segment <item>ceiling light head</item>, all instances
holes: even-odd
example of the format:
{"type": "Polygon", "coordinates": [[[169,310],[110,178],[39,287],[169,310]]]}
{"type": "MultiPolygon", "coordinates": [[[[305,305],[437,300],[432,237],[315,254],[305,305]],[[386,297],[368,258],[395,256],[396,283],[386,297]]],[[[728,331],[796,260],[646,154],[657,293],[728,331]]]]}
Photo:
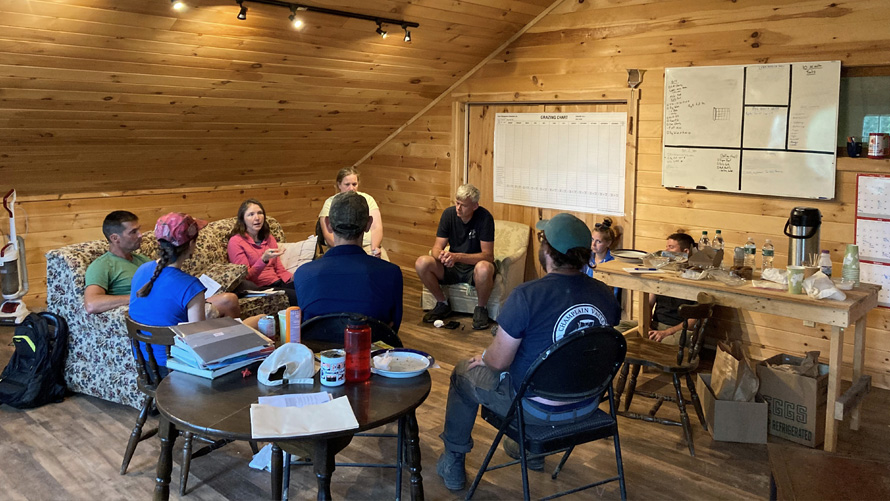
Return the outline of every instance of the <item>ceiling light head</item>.
{"type": "Polygon", "coordinates": [[[295,14],[290,14],[289,19],[295,29],[301,29],[303,26],[303,21],[298,18],[297,19],[295,14]]]}
{"type": "Polygon", "coordinates": [[[237,16],[237,19],[242,20],[246,20],[248,7],[247,9],[247,7],[243,5],[242,0],[237,0],[237,4],[240,6],[240,10],[237,16]]]}
{"type": "Polygon", "coordinates": [[[382,25],[381,21],[377,21],[376,24],[377,24],[376,33],[385,39],[387,36],[387,32],[382,29],[382,25]]]}
{"type": "Polygon", "coordinates": [[[411,42],[411,34],[409,30],[407,25],[402,25],[402,29],[403,28],[405,33],[404,36],[404,41],[407,42],[411,42]]]}
{"type": "Polygon", "coordinates": [[[186,6],[186,5],[183,1],[179,0],[171,0],[171,4],[172,9],[179,11],[179,10],[183,10],[186,6]]]}

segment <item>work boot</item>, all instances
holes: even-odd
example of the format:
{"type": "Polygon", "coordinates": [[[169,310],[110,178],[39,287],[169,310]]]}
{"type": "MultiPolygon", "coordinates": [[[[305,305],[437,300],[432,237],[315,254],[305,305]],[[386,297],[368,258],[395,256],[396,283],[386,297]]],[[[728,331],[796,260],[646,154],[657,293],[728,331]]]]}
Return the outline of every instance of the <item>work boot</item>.
{"type": "Polygon", "coordinates": [[[437,302],[434,308],[424,315],[422,319],[424,323],[432,323],[438,320],[443,320],[452,314],[452,309],[449,303],[443,302],[437,302]]]}
{"type": "Polygon", "coordinates": [[[465,454],[446,451],[444,451],[438,460],[437,465],[437,472],[443,480],[445,486],[450,490],[462,490],[465,486],[466,481],[465,462],[465,454]]]}
{"type": "Polygon", "coordinates": [[[476,306],[474,310],[473,317],[473,330],[480,330],[488,328],[490,324],[487,308],[482,306],[476,306]]]}
{"type": "MultiPolygon", "coordinates": [[[[518,443],[509,437],[504,435],[502,443],[502,447],[505,453],[511,458],[515,460],[520,460],[520,451],[518,443]]],[[[545,458],[544,457],[530,458],[531,454],[526,451],[528,469],[536,471],[543,471],[545,458]]]]}

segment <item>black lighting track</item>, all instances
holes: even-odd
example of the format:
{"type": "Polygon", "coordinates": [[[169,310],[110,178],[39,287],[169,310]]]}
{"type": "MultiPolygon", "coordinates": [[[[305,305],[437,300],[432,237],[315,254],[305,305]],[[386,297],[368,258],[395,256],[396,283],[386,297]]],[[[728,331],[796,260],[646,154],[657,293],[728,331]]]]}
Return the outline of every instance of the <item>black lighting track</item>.
{"type": "Polygon", "coordinates": [[[309,5],[276,0],[242,0],[239,4],[248,2],[283,7],[295,11],[314,12],[331,15],[370,21],[380,24],[381,23],[404,27],[408,27],[415,28],[419,27],[419,23],[396,19],[377,16],[368,15],[309,5]]]}

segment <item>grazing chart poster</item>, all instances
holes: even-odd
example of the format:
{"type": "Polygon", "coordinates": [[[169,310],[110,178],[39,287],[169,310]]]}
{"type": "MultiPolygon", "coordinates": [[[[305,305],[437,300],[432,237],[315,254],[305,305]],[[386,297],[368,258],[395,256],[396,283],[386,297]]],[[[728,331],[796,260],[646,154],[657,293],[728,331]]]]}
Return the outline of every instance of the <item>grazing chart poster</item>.
{"type": "Polygon", "coordinates": [[[498,113],[495,122],[494,157],[494,202],[553,209],[620,216],[624,215],[627,127],[627,113],[498,113]]]}

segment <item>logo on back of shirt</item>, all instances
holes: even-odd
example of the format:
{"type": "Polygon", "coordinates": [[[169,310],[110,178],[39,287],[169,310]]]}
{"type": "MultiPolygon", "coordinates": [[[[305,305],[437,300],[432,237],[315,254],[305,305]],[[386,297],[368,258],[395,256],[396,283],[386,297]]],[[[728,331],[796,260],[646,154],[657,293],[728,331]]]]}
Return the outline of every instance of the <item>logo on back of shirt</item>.
{"type": "Polygon", "coordinates": [[[553,342],[555,343],[567,335],[579,329],[594,326],[603,326],[608,325],[605,316],[596,306],[589,304],[573,305],[562,313],[554,326],[553,337],[553,342]]]}

